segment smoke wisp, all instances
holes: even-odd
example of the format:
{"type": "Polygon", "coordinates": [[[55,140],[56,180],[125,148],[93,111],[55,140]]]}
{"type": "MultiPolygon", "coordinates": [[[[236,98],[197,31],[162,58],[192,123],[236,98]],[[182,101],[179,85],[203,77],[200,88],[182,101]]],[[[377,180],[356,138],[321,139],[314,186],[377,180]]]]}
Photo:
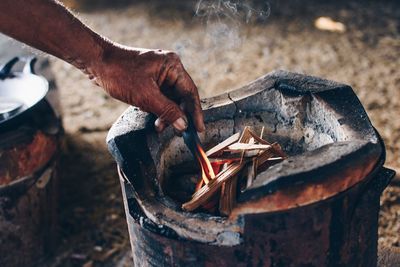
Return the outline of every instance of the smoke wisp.
{"type": "Polygon", "coordinates": [[[270,7],[268,1],[243,1],[235,0],[237,1],[221,0],[199,0],[196,5],[195,13],[197,17],[203,18],[207,23],[215,21],[227,20],[231,23],[237,24],[239,23],[264,22],[270,14],[270,7]]]}
{"type": "Polygon", "coordinates": [[[177,40],[174,46],[175,49],[181,57],[184,63],[189,69],[202,67],[203,69],[200,79],[200,87],[209,90],[213,90],[220,86],[219,84],[209,84],[209,76],[218,76],[222,79],[229,79],[237,69],[232,64],[232,57],[239,61],[243,54],[239,51],[244,47],[243,45],[246,40],[246,35],[250,25],[264,23],[267,19],[270,13],[270,7],[268,2],[264,0],[199,0],[196,4],[194,8],[195,15],[194,20],[198,22],[204,30],[200,40],[196,37],[196,41],[187,39],[183,40],[177,40]],[[192,50],[201,51],[201,56],[195,56],[192,50]],[[209,73],[208,67],[213,68],[213,73],[209,73]]]}

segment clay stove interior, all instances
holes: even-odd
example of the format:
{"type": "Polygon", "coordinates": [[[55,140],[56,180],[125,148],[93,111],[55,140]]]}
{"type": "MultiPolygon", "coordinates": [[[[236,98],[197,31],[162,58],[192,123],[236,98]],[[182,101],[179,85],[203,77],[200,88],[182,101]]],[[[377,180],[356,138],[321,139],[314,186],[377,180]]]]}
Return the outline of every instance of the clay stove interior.
{"type": "MultiPolygon", "coordinates": [[[[301,161],[305,152],[312,152],[329,161],[333,159],[326,155],[324,150],[316,150],[330,144],[353,147],[364,143],[368,140],[376,143],[377,139],[372,132],[370,136],[360,136],[359,132],[344,122],[346,114],[339,114],[322,99],[316,95],[291,92],[284,92],[273,87],[262,93],[263,102],[258,106],[245,105],[241,108],[240,100],[235,101],[228,95],[228,105],[235,104],[235,110],[233,114],[221,114],[218,110],[212,111],[214,120],[207,123],[207,131],[199,136],[206,149],[221,142],[235,133],[243,130],[245,126],[249,126],[258,134],[264,126],[264,138],[271,142],[278,142],[289,157],[288,162],[301,161]]],[[[180,137],[174,136],[162,139],[160,143],[158,137],[150,134],[149,139],[153,151],[159,151],[152,156],[158,162],[157,175],[158,181],[161,186],[160,191],[176,201],[178,211],[182,202],[189,200],[199,178],[199,168],[180,137]]],[[[271,170],[283,168],[284,163],[280,163],[271,170]]],[[[256,186],[258,181],[256,177],[256,186]]],[[[217,109],[214,105],[212,108],[217,109]]],[[[272,171],[268,170],[263,173],[272,171]]]]}
{"type": "Polygon", "coordinates": [[[190,177],[176,175],[173,170],[179,170],[180,165],[191,164],[195,168],[192,156],[184,144],[182,138],[175,136],[171,129],[159,136],[150,130],[152,122],[148,115],[137,110],[127,113],[120,121],[136,121],[134,125],[124,131],[138,131],[143,137],[141,147],[148,150],[150,158],[148,162],[142,162],[139,174],[129,175],[129,162],[120,162],[120,165],[133,186],[135,194],[145,216],[155,223],[170,228],[180,236],[203,242],[234,245],[240,243],[240,234],[244,216],[249,213],[272,212],[307,205],[330,197],[365,179],[381,162],[383,150],[382,145],[365,112],[351,88],[345,85],[307,76],[276,72],[263,77],[236,91],[205,100],[203,104],[207,131],[199,136],[206,148],[220,142],[247,126],[251,126],[255,132],[259,133],[264,125],[264,139],[279,143],[288,155],[288,159],[259,174],[251,187],[239,195],[237,206],[229,218],[220,217],[205,213],[189,213],[182,210],[181,205],[193,192],[198,177],[194,168],[190,177]]]}
{"type": "MultiPolygon", "coordinates": [[[[355,134],[351,130],[341,126],[336,115],[324,110],[324,105],[314,96],[284,95],[277,90],[272,89],[266,93],[271,100],[263,105],[263,110],[245,109],[238,111],[230,118],[226,118],[206,123],[207,131],[199,136],[206,150],[221,142],[235,133],[243,131],[246,125],[259,134],[264,126],[264,139],[273,142],[278,142],[289,157],[288,161],[295,161],[292,157],[303,154],[307,151],[314,151],[318,148],[336,142],[345,142],[352,139],[351,135],[355,134]],[[282,104],[275,106],[277,102],[282,104]]],[[[164,140],[159,145],[160,152],[155,157],[159,155],[158,176],[161,186],[161,190],[177,202],[178,206],[189,200],[200,177],[200,169],[184,144],[182,138],[174,136],[169,140],[164,140]]],[[[148,143],[158,144],[157,139],[148,143]]],[[[153,136],[149,138],[159,138],[153,136]]]]}
{"type": "MultiPolygon", "coordinates": [[[[298,112],[300,108],[306,110],[308,105],[318,104],[310,98],[309,101],[302,101],[302,97],[294,96],[279,100],[284,102],[281,109],[272,111],[275,107],[269,106],[270,102],[265,104],[266,111],[241,110],[231,118],[225,118],[218,121],[207,123],[207,133],[199,135],[206,150],[221,142],[235,133],[243,130],[245,126],[250,126],[253,131],[257,133],[261,132],[262,127],[264,127],[264,139],[273,142],[278,142],[289,157],[303,154],[306,151],[312,151],[322,146],[335,142],[345,141],[347,136],[333,115],[324,118],[320,118],[326,114],[319,114],[311,119],[314,114],[310,112],[298,112]],[[328,127],[324,128],[315,128],[315,120],[325,121],[328,127]]],[[[191,155],[180,137],[173,136],[170,140],[165,140],[160,145],[159,174],[158,178],[161,185],[162,191],[176,201],[178,205],[189,200],[192,193],[194,192],[196,184],[200,178],[200,170],[198,166],[191,155]]],[[[269,91],[276,97],[283,98],[274,91],[269,91]]],[[[158,140],[152,140],[152,143],[156,143],[158,140]]],[[[317,107],[310,107],[311,110],[317,107]]]]}

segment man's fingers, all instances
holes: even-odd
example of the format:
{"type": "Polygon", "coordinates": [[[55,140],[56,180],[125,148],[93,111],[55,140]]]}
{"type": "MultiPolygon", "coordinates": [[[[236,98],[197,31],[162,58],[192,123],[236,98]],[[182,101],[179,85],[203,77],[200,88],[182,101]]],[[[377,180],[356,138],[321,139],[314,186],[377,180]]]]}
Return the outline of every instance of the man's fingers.
{"type": "Polygon", "coordinates": [[[164,95],[160,92],[157,96],[152,95],[152,99],[146,101],[151,105],[147,107],[148,111],[152,112],[159,117],[156,122],[156,130],[162,130],[169,124],[173,125],[176,130],[180,131],[184,131],[187,127],[187,120],[185,115],[176,103],[169,99],[164,95]]]}
{"type": "MultiPolygon", "coordinates": [[[[172,124],[177,134],[181,134],[187,128],[187,124],[184,118],[179,118],[172,124]]],[[[160,133],[161,132],[169,125],[167,124],[159,118],[155,121],[155,127],[156,131],[160,133]]]]}
{"type": "Polygon", "coordinates": [[[203,132],[205,129],[203,114],[200,101],[198,90],[192,79],[190,77],[184,69],[182,75],[180,75],[175,84],[175,87],[178,93],[182,98],[183,103],[186,111],[192,116],[197,132],[203,132]]]}
{"type": "Polygon", "coordinates": [[[172,122],[174,123],[172,124],[175,129],[179,131],[177,132],[182,132],[186,129],[188,125],[186,117],[182,117],[178,118],[176,121],[172,122]]]}
{"type": "Polygon", "coordinates": [[[168,125],[163,121],[159,118],[157,118],[155,122],[155,128],[157,132],[162,132],[168,125]]]}
{"type": "MultiPolygon", "coordinates": [[[[162,79],[158,80],[165,82],[169,86],[174,88],[172,94],[176,96],[185,107],[185,111],[188,112],[193,119],[194,124],[197,131],[201,132],[205,130],[203,115],[201,107],[200,100],[197,88],[190,76],[186,71],[183,66],[180,60],[178,55],[174,53],[170,53],[166,56],[168,56],[169,66],[166,71],[162,79]]],[[[161,86],[161,82],[159,85],[161,86]]],[[[170,92],[166,92],[167,94],[170,92]]]]}
{"type": "Polygon", "coordinates": [[[192,114],[190,115],[192,115],[195,126],[198,132],[202,132],[205,131],[205,127],[203,113],[200,102],[200,100],[198,100],[198,104],[196,100],[194,103],[194,110],[192,114]]]}

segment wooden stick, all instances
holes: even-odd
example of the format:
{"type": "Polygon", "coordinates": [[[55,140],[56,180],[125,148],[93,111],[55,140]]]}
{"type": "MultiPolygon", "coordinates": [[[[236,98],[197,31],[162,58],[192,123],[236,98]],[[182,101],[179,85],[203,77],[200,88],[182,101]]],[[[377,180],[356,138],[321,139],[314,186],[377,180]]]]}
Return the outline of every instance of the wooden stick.
{"type": "Polygon", "coordinates": [[[234,158],[214,158],[210,159],[210,163],[222,164],[235,162],[236,161],[240,161],[240,158],[238,157],[234,158]]]}
{"type": "Polygon", "coordinates": [[[268,161],[269,157],[270,159],[274,154],[272,150],[267,150],[260,154],[257,158],[257,169],[267,161],[268,161]]]}
{"type": "Polygon", "coordinates": [[[248,165],[247,169],[247,173],[246,188],[249,188],[252,184],[256,176],[257,162],[257,158],[253,158],[252,163],[248,165]]]}
{"type": "Polygon", "coordinates": [[[214,194],[213,194],[207,202],[201,206],[201,208],[206,210],[210,212],[216,212],[216,209],[217,211],[220,195],[222,193],[218,192],[214,194]]]}
{"type": "Polygon", "coordinates": [[[235,152],[243,150],[247,151],[250,150],[266,150],[271,148],[271,145],[261,144],[257,144],[239,143],[235,143],[231,145],[224,151],[235,152]]]}
{"type": "Polygon", "coordinates": [[[219,207],[220,214],[225,215],[229,215],[235,205],[236,201],[236,196],[237,184],[238,176],[236,175],[230,179],[223,183],[222,190],[221,188],[221,193],[219,207]]]}
{"type": "Polygon", "coordinates": [[[246,143],[250,137],[250,133],[248,132],[250,131],[249,126],[245,126],[245,127],[238,141],[240,143],[246,143]]]}
{"type": "Polygon", "coordinates": [[[261,172],[266,170],[273,165],[274,165],[284,160],[284,158],[280,157],[273,157],[275,158],[270,158],[264,161],[262,164],[258,164],[257,169],[258,172],[261,172]]]}
{"type": "Polygon", "coordinates": [[[236,192],[238,184],[238,174],[246,165],[251,160],[250,164],[247,165],[246,180],[246,188],[250,187],[259,172],[287,158],[280,145],[276,143],[270,143],[263,139],[265,129],[263,125],[259,136],[254,133],[247,125],[243,131],[232,136],[207,151],[206,155],[212,157],[219,157],[209,160],[215,164],[223,164],[222,168],[215,178],[208,181],[200,180],[196,187],[196,192],[192,195],[192,199],[182,205],[183,210],[192,211],[200,207],[200,206],[209,210],[213,210],[218,207],[221,215],[229,215],[234,207],[236,200],[236,192]],[[219,197],[219,207],[216,205],[219,197]]]}
{"type": "Polygon", "coordinates": [[[210,157],[217,153],[221,151],[228,146],[238,141],[241,134],[242,133],[238,132],[212,148],[207,151],[206,154],[209,158],[210,157]]]}
{"type": "Polygon", "coordinates": [[[278,143],[277,144],[276,142],[272,144],[272,147],[275,153],[279,156],[285,159],[287,158],[287,156],[283,151],[281,147],[278,143]]]}
{"type": "MultiPolygon", "coordinates": [[[[254,180],[255,180],[258,174],[257,165],[258,167],[258,159],[260,156],[262,152],[263,151],[259,151],[256,158],[253,159],[252,165],[253,177],[254,175],[253,179],[250,184],[248,184],[247,188],[249,188],[254,180]]],[[[260,135],[260,139],[263,140],[263,136],[265,127],[263,125],[261,131],[260,135]]]]}
{"type": "MultiPolygon", "coordinates": [[[[249,130],[250,132],[250,130],[248,126],[245,126],[245,127],[241,136],[238,141],[240,143],[247,143],[250,137],[249,130]]],[[[240,163],[242,163],[245,155],[245,151],[241,151],[241,155],[240,159],[241,157],[240,163]]]]}
{"type": "Polygon", "coordinates": [[[270,145],[271,145],[271,143],[257,136],[257,134],[256,134],[250,130],[249,129],[249,134],[258,142],[261,144],[270,145]]]}
{"type": "Polygon", "coordinates": [[[240,171],[244,164],[244,162],[241,164],[237,163],[233,163],[225,170],[221,172],[217,175],[215,179],[211,180],[207,185],[205,185],[196,192],[191,200],[183,204],[182,208],[187,211],[192,211],[207,202],[210,197],[219,189],[221,188],[223,182],[231,178],[240,171]]]}
{"type": "Polygon", "coordinates": [[[263,125],[261,131],[260,135],[260,139],[263,139],[263,135],[265,127],[263,125]]]}

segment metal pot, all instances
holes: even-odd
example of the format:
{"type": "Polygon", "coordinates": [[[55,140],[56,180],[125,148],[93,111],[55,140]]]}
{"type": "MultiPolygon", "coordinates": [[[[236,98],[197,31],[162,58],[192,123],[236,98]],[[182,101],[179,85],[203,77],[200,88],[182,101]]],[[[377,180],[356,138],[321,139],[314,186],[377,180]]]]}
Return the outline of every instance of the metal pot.
{"type": "Polygon", "coordinates": [[[49,89],[49,85],[46,79],[41,76],[35,74],[34,69],[34,65],[36,61],[35,57],[27,58],[23,58],[15,57],[3,66],[0,71],[0,133],[8,130],[14,127],[30,114],[40,102],[44,101],[46,95],[49,89]],[[22,72],[13,72],[11,71],[14,65],[21,60],[26,62],[22,72]]]}

